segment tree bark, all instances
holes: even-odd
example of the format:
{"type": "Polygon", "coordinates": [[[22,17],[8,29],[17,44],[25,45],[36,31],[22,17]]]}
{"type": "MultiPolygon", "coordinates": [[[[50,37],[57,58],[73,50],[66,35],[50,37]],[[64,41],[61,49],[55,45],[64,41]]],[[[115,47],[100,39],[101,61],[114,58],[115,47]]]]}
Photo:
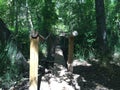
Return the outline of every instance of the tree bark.
{"type": "Polygon", "coordinates": [[[18,18],[19,6],[16,0],[15,2],[15,32],[17,35],[18,31],[18,18]]]}
{"type": "Polygon", "coordinates": [[[2,44],[5,44],[8,40],[11,34],[11,33],[7,27],[6,25],[0,17],[0,39],[2,44]]]}
{"type": "Polygon", "coordinates": [[[30,8],[28,4],[28,0],[26,0],[26,14],[27,22],[28,30],[31,31],[34,29],[32,20],[31,13],[29,8],[30,8]]]}
{"type": "Polygon", "coordinates": [[[106,33],[107,35],[106,30],[106,19],[105,21],[106,17],[105,19],[105,13],[104,0],[95,0],[95,6],[96,12],[96,16],[97,30],[97,40],[96,38],[98,52],[102,53],[100,54],[105,54],[107,46],[106,44],[107,38],[105,37],[107,37],[106,33]]]}

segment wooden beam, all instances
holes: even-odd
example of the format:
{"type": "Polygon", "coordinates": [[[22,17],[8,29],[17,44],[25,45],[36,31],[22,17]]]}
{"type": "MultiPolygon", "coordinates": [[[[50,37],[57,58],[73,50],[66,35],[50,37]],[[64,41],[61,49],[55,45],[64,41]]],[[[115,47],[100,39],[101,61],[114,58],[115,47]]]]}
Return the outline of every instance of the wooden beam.
{"type": "Polygon", "coordinates": [[[78,36],[78,32],[76,31],[71,31],[73,32],[69,32],[67,33],[63,32],[59,35],[62,36],[67,37],[69,42],[68,47],[68,54],[67,65],[68,71],[73,72],[73,68],[72,63],[73,63],[73,59],[74,45],[74,37],[78,36]]]}
{"type": "Polygon", "coordinates": [[[68,50],[68,59],[67,63],[68,67],[68,71],[73,72],[73,65],[72,67],[73,58],[74,46],[74,36],[72,35],[68,37],[69,41],[68,50]]]}
{"type": "Polygon", "coordinates": [[[38,33],[34,32],[35,33],[31,33],[30,38],[30,66],[29,79],[30,87],[29,85],[29,90],[37,90],[38,88],[38,66],[39,59],[38,55],[39,57],[38,53],[39,51],[37,50],[39,50],[38,46],[39,42],[39,37],[38,33]]]}

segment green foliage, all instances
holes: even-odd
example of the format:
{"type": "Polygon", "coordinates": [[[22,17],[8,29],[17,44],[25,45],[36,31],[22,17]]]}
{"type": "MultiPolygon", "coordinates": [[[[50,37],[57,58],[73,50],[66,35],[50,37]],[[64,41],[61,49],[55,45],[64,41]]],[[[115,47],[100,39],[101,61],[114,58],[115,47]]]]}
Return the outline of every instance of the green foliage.
{"type": "Polygon", "coordinates": [[[25,30],[21,30],[17,32],[19,33],[16,35],[14,35],[13,39],[15,42],[17,46],[18,50],[20,50],[23,54],[25,57],[25,58],[29,58],[29,50],[30,42],[29,33],[26,29],[26,32],[25,30]]]}
{"type": "MultiPolygon", "coordinates": [[[[61,31],[62,32],[70,32],[75,30],[79,33],[77,37],[75,37],[75,52],[74,56],[77,58],[87,59],[92,57],[96,58],[96,52],[95,43],[97,35],[96,24],[95,4],[94,0],[22,0],[18,0],[16,3],[16,0],[0,0],[0,17],[5,21],[7,25],[14,33],[12,37],[12,39],[15,43],[17,46],[16,50],[13,50],[13,48],[7,48],[11,45],[8,42],[8,46],[4,46],[0,44],[0,58],[1,62],[0,69],[0,76],[5,76],[8,82],[10,78],[14,77],[14,76],[13,72],[18,73],[17,69],[13,69],[16,68],[15,61],[14,59],[7,57],[12,54],[15,55],[17,49],[19,49],[28,60],[29,56],[29,34],[30,26],[29,28],[30,20],[33,25],[35,30],[39,31],[42,35],[46,37],[49,33],[53,33],[59,35],[61,31]],[[16,34],[17,27],[18,29],[17,33],[16,34]]],[[[108,48],[109,48],[107,52],[110,52],[109,56],[105,56],[104,60],[101,60],[103,63],[107,61],[108,62],[113,62],[115,61],[111,58],[108,57],[112,56],[116,52],[120,52],[120,8],[120,4],[119,0],[104,0],[105,4],[106,25],[107,27],[107,42],[108,48]]],[[[46,55],[46,43],[39,46],[43,48],[42,52],[46,55]]],[[[101,56],[98,58],[102,57],[102,55],[98,55],[101,56]]],[[[119,60],[118,58],[118,62],[120,62],[119,60]]]]}
{"type": "Polygon", "coordinates": [[[95,19],[96,21],[95,17],[94,2],[91,0],[87,1],[83,1],[83,2],[71,0],[72,1],[68,1],[62,2],[61,0],[62,4],[59,6],[58,10],[59,8],[59,17],[62,19],[59,19],[61,23],[58,24],[62,24],[66,26],[65,27],[63,31],[67,31],[70,32],[74,30],[77,30],[79,34],[75,39],[75,52],[77,55],[75,56],[82,56],[86,58],[90,57],[88,56],[89,52],[91,52],[91,48],[93,48],[93,44],[94,44],[96,38],[95,33],[96,35],[96,24],[95,19]],[[79,47],[80,49],[80,50],[78,49],[79,47]]]}
{"type": "Polygon", "coordinates": [[[0,75],[1,77],[4,73],[5,74],[6,69],[7,71],[6,65],[8,64],[9,66],[10,63],[7,56],[7,51],[4,46],[0,45],[0,52],[1,50],[0,57],[1,64],[0,67],[0,75]],[[4,48],[4,49],[3,50],[3,48],[4,48]]]}
{"type": "Polygon", "coordinates": [[[82,46],[81,46],[78,44],[76,44],[75,47],[75,56],[74,54],[75,58],[76,58],[83,61],[84,60],[88,61],[86,60],[91,59],[95,58],[95,55],[94,48],[88,47],[90,48],[86,48],[82,46]]]}
{"type": "Polygon", "coordinates": [[[108,33],[107,37],[108,43],[108,47],[110,48],[109,52],[111,52],[111,56],[113,56],[113,61],[112,59],[108,61],[111,62],[115,62],[114,55],[115,54],[119,52],[120,46],[119,47],[120,41],[120,34],[119,36],[120,31],[119,31],[120,29],[119,26],[120,28],[119,21],[120,23],[119,19],[120,19],[119,15],[120,17],[119,13],[119,9],[118,8],[120,7],[119,3],[120,3],[119,1],[116,1],[112,0],[114,1],[109,2],[111,1],[107,1],[105,2],[106,8],[106,14],[107,20],[106,18],[107,24],[107,33],[108,33]]]}
{"type": "Polygon", "coordinates": [[[55,11],[55,3],[51,1],[53,0],[46,1],[48,0],[46,0],[44,1],[44,6],[42,8],[42,16],[43,20],[42,23],[43,21],[42,25],[44,30],[44,34],[47,35],[48,35],[49,32],[54,32],[52,28],[53,24],[54,26],[57,20],[57,15],[55,11]]]}
{"type": "Polygon", "coordinates": [[[0,17],[5,18],[7,16],[4,16],[8,14],[7,11],[8,7],[7,4],[7,0],[0,0],[0,17]]]}
{"type": "Polygon", "coordinates": [[[1,64],[0,67],[0,77],[2,84],[0,84],[0,87],[5,87],[9,88],[10,86],[11,84],[12,86],[13,81],[18,79],[18,76],[20,79],[19,69],[15,62],[15,58],[14,57],[16,54],[17,50],[14,48],[15,49],[11,48],[14,46],[9,42],[6,46],[0,45],[0,52],[1,50],[0,57],[1,64]]]}

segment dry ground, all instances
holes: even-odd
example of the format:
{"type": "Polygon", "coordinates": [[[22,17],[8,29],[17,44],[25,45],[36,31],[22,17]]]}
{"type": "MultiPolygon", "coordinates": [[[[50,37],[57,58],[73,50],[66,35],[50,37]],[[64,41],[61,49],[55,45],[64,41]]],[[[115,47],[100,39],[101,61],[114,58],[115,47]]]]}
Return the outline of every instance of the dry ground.
{"type": "MultiPolygon", "coordinates": [[[[50,69],[50,72],[46,69],[45,68],[45,72],[49,72],[49,73],[44,73],[41,78],[40,90],[120,90],[120,67],[114,66],[113,65],[113,70],[110,70],[113,72],[109,72],[108,69],[97,66],[99,65],[94,64],[90,64],[84,61],[80,62],[79,60],[74,60],[73,64],[74,68],[74,69],[73,73],[67,72],[66,68],[64,66],[64,61],[63,57],[62,52],[58,47],[56,50],[56,54],[54,67],[50,69]]],[[[29,85],[28,82],[28,78],[21,80],[20,83],[11,88],[10,90],[28,90],[29,85]]]]}

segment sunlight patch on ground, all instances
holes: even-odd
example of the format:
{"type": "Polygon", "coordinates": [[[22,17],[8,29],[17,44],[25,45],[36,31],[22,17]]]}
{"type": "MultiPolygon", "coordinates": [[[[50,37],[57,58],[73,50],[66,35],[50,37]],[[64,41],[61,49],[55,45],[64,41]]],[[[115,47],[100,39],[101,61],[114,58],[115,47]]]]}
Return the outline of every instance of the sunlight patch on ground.
{"type": "Polygon", "coordinates": [[[71,86],[70,86],[65,82],[60,83],[55,81],[56,80],[52,79],[51,78],[50,83],[43,81],[45,82],[41,82],[41,85],[40,90],[73,90],[75,89],[71,86]]]}
{"type": "Polygon", "coordinates": [[[85,61],[81,61],[77,59],[76,58],[73,62],[73,66],[81,66],[79,65],[84,66],[91,66],[91,64],[90,64],[85,61]]]}
{"type": "Polygon", "coordinates": [[[62,56],[63,56],[62,50],[60,48],[56,48],[56,53],[62,56]]]}

